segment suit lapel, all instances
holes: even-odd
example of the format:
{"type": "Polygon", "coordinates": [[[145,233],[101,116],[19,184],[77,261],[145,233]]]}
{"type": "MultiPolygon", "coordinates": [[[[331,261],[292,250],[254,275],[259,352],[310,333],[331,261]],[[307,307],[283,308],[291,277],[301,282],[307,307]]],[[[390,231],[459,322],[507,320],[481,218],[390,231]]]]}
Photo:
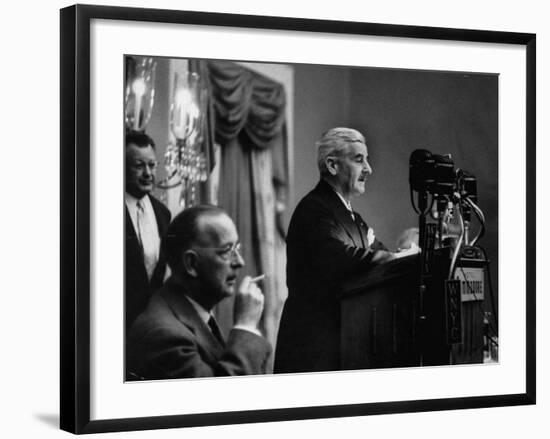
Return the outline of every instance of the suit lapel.
{"type": "Polygon", "coordinates": [[[163,289],[163,295],[166,301],[174,313],[175,317],[192,332],[195,334],[198,345],[211,355],[213,359],[218,359],[223,352],[223,348],[219,342],[214,336],[206,323],[200,317],[193,306],[185,296],[181,287],[168,280],[163,289]]]}
{"type": "Polygon", "coordinates": [[[353,242],[355,246],[362,247],[362,240],[356,225],[349,210],[344,205],[336,193],[329,184],[322,180],[321,180],[315,189],[315,190],[331,212],[332,212],[348,236],[353,242]]]}
{"type": "Polygon", "coordinates": [[[369,247],[368,238],[368,227],[367,225],[362,218],[358,213],[354,211],[355,218],[355,222],[361,243],[361,245],[365,248],[369,247]]]}
{"type": "Polygon", "coordinates": [[[137,242],[137,234],[134,227],[127,207],[125,202],[125,210],[126,230],[126,235],[128,238],[135,239],[137,242]]]}
{"type": "Polygon", "coordinates": [[[168,227],[170,218],[164,212],[163,208],[166,209],[164,205],[152,196],[148,195],[151,202],[157,223],[159,235],[161,238],[165,233],[168,227]]]}
{"type": "MultiPolygon", "coordinates": [[[[170,219],[170,214],[166,207],[159,201],[152,196],[148,195],[152,205],[157,225],[157,229],[161,240],[165,234],[169,225],[170,219]]],[[[159,286],[163,283],[166,270],[166,259],[162,251],[159,253],[159,258],[151,279],[151,284],[155,286],[159,286]]]]}

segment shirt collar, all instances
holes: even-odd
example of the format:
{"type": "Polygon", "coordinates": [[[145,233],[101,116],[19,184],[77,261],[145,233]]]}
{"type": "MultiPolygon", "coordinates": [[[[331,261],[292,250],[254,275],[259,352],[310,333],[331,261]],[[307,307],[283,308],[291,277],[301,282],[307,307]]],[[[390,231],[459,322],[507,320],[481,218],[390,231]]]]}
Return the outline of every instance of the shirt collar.
{"type": "Polygon", "coordinates": [[[132,195],[127,192],[125,192],[125,200],[126,204],[132,206],[136,206],[138,199],[132,195]]]}
{"type": "Polygon", "coordinates": [[[127,206],[133,208],[133,209],[137,209],[137,205],[138,201],[141,201],[145,209],[150,205],[149,198],[146,194],[140,199],[137,198],[127,192],[125,192],[125,202],[127,206]]]}
{"type": "Polygon", "coordinates": [[[345,200],[343,196],[333,188],[332,188],[336,194],[342,202],[347,209],[348,210],[353,213],[353,210],[349,201],[345,200]]]}

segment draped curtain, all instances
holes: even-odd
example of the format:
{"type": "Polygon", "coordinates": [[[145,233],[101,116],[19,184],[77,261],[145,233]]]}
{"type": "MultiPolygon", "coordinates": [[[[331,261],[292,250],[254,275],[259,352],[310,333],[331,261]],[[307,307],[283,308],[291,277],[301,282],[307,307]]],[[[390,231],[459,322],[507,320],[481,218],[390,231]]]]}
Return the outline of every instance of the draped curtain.
{"type": "MultiPolygon", "coordinates": [[[[266,278],[261,285],[265,298],[265,308],[261,329],[274,348],[281,311],[286,295],[284,267],[286,263],[282,228],[278,227],[287,193],[288,171],[287,142],[285,123],[285,111],[286,99],[284,86],[272,80],[232,62],[222,61],[201,61],[192,66],[207,74],[215,142],[221,146],[218,204],[226,209],[235,222],[238,230],[246,264],[243,273],[254,276],[265,272],[266,278]]],[[[217,315],[223,329],[227,330],[233,323],[233,302],[225,301],[218,306],[217,315]]]]}

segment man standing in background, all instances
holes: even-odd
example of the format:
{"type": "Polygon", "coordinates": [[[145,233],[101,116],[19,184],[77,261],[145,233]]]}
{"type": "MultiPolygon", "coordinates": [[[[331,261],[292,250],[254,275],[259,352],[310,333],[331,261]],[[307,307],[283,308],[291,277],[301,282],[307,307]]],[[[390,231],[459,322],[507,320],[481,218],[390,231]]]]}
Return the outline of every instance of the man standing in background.
{"type": "Polygon", "coordinates": [[[154,188],[157,163],[154,142],[147,134],[139,132],[130,132],[126,134],[125,145],[125,272],[125,322],[127,330],[136,318],[145,308],[152,293],[162,285],[166,271],[166,263],[160,254],[160,246],[161,238],[167,230],[171,216],[169,210],[158,200],[151,195],[154,188]]]}

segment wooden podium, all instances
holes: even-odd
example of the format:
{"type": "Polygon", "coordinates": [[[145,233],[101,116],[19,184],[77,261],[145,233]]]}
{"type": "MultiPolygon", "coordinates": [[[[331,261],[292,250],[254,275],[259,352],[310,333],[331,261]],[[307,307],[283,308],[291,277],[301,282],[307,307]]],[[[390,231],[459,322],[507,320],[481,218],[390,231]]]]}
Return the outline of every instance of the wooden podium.
{"type": "Polygon", "coordinates": [[[445,289],[445,279],[448,273],[450,259],[448,252],[436,250],[431,263],[430,277],[426,283],[426,289],[421,292],[419,287],[420,269],[420,260],[418,256],[412,256],[392,261],[373,268],[367,273],[351,279],[343,287],[341,298],[341,369],[353,369],[424,366],[429,365],[444,365],[453,363],[452,346],[449,342],[447,329],[449,317],[445,289]]]}

